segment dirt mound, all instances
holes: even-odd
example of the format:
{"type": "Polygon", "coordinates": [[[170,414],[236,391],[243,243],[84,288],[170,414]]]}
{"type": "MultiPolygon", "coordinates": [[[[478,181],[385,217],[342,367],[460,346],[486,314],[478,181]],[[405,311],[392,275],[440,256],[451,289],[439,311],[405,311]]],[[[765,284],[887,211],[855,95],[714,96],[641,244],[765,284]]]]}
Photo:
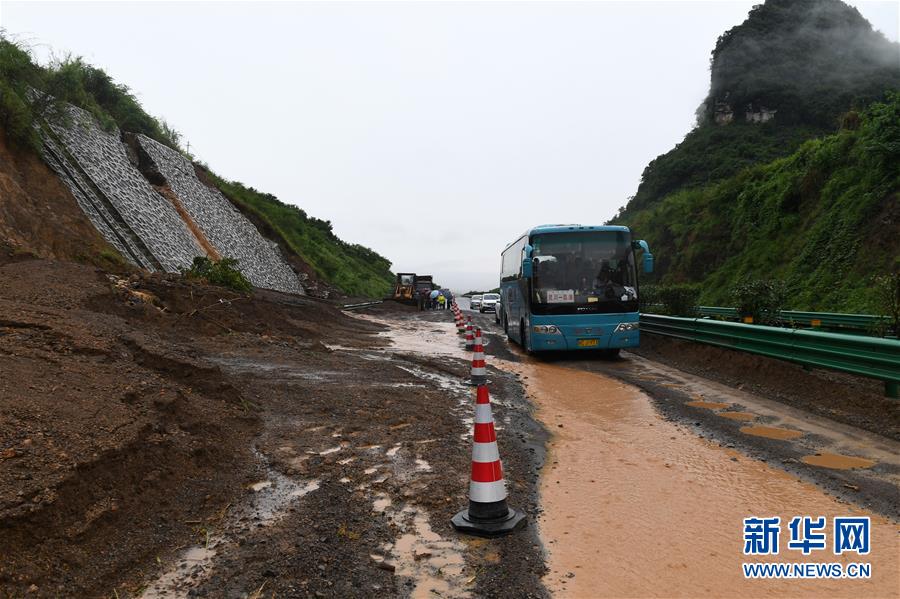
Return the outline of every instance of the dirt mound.
{"type": "Polygon", "coordinates": [[[100,235],[85,215],[68,189],[34,151],[10,145],[0,127],[0,246],[6,246],[8,251],[0,251],[0,263],[10,260],[10,254],[32,254],[36,256],[111,266],[123,263],[118,254],[100,235]]]}
{"type": "Polygon", "coordinates": [[[321,299],[258,289],[249,294],[235,292],[226,288],[207,285],[170,274],[141,272],[126,278],[116,278],[102,292],[91,297],[87,304],[90,309],[100,312],[114,314],[137,326],[151,325],[170,338],[192,339],[194,334],[226,337],[241,333],[260,335],[274,341],[294,343],[309,347],[327,337],[333,342],[345,341],[352,344],[361,332],[375,332],[378,327],[355,320],[338,309],[336,304],[321,299]]]}
{"type": "Polygon", "coordinates": [[[92,298],[110,288],[104,274],[88,266],[29,259],[0,266],[0,315],[0,504],[0,588],[16,597],[35,584],[42,595],[76,595],[87,589],[100,589],[152,556],[153,546],[192,534],[184,514],[203,514],[210,491],[227,492],[249,458],[246,444],[258,425],[257,418],[230,395],[194,376],[199,385],[181,372],[142,362],[141,356],[173,353],[154,346],[153,334],[129,343],[130,327],[120,318],[86,309],[92,298]]]}

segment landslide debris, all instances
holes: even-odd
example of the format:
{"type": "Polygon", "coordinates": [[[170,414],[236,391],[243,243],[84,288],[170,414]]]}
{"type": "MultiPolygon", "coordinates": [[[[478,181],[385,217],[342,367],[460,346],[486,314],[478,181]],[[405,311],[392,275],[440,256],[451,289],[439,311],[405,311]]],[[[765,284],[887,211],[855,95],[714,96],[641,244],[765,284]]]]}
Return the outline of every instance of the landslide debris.
{"type": "MultiPolygon", "coordinates": [[[[489,545],[461,541],[448,526],[449,518],[465,503],[470,456],[470,388],[461,384],[469,365],[458,359],[393,352],[382,324],[344,314],[324,300],[265,291],[242,294],[161,274],[113,274],[85,265],[0,255],[0,481],[0,597],[185,595],[219,597],[264,592],[278,596],[383,597],[461,585],[460,594],[496,594],[513,588],[518,596],[544,596],[540,581],[545,568],[534,528],[489,545]]],[[[508,432],[501,440],[506,476],[517,504],[535,514],[537,473],[543,459],[540,428],[531,418],[519,384],[495,374],[496,418],[508,432]]],[[[424,314],[390,302],[373,308],[380,318],[404,321],[430,335],[447,312],[424,314]]]]}

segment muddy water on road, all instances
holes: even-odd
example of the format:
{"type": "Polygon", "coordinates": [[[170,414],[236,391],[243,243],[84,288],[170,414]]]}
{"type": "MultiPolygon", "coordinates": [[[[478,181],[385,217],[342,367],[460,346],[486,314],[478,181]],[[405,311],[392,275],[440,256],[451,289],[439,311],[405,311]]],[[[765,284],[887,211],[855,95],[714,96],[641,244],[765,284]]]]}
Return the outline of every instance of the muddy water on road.
{"type": "Polygon", "coordinates": [[[549,552],[550,572],[544,581],[555,595],[570,597],[662,597],[723,596],[733,597],[838,596],[897,597],[900,592],[898,525],[853,506],[839,503],[815,487],[769,466],[713,444],[658,416],[647,397],[632,387],[599,375],[531,361],[524,365],[503,364],[528,377],[525,383],[545,425],[555,433],[541,485],[544,514],[538,522],[549,552]],[[795,515],[828,516],[830,529],[833,516],[868,515],[872,518],[872,553],[855,559],[832,555],[830,548],[807,557],[796,551],[786,551],[787,522],[795,515]],[[787,561],[872,562],[871,580],[797,581],[744,580],[741,568],[742,561],[787,561]],[[742,519],[751,516],[778,516],[782,517],[781,555],[771,559],[745,558],[742,554],[742,519]]]}

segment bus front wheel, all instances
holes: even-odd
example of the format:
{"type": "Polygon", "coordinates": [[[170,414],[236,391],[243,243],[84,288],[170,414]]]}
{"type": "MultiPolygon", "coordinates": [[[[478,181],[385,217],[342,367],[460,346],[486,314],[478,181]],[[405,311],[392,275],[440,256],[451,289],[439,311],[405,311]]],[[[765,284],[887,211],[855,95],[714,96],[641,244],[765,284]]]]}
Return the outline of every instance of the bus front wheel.
{"type": "Polygon", "coordinates": [[[527,328],[525,325],[524,320],[520,325],[520,343],[522,348],[526,354],[531,354],[532,352],[529,346],[527,332],[527,328]]]}

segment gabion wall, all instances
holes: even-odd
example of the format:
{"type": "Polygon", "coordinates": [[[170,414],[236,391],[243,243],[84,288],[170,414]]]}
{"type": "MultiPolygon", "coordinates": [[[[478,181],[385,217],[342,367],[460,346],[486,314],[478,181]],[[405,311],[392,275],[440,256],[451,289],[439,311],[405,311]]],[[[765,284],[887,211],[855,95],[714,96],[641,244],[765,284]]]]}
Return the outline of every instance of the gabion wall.
{"type": "MultiPolygon", "coordinates": [[[[118,131],[104,132],[94,118],[84,110],[67,104],[70,125],[47,124],[52,134],[43,131],[44,158],[70,189],[82,209],[102,235],[128,260],[144,269],[177,272],[192,265],[194,257],[207,255],[171,201],[155,190],[130,160],[118,131]]],[[[236,258],[240,269],[255,286],[293,293],[303,294],[304,290],[297,276],[282,258],[276,245],[264,239],[257,230],[218,190],[210,189],[197,178],[192,163],[176,152],[142,135],[137,137],[138,143],[150,158],[192,220],[220,255],[236,258]]]]}
{"type": "MultiPolygon", "coordinates": [[[[194,257],[205,254],[171,204],[150,186],[147,181],[129,160],[118,130],[108,133],[102,130],[92,116],[79,108],[69,105],[67,109],[72,124],[68,127],[51,123],[51,130],[62,143],[64,150],[74,159],[76,171],[88,180],[88,185],[103,196],[103,200],[118,217],[113,219],[115,226],[131,229],[118,231],[119,237],[126,238],[136,236],[164,271],[177,272],[191,265],[194,257]]],[[[100,232],[106,234],[102,225],[97,225],[100,232]]],[[[73,180],[67,181],[72,188],[73,180]]],[[[88,212],[89,217],[96,216],[88,212]]]]}
{"type": "Polygon", "coordinates": [[[123,223],[121,217],[114,209],[78,170],[61,149],[48,135],[43,138],[43,156],[45,160],[70,189],[78,204],[105,239],[111,243],[124,257],[134,264],[150,270],[156,270],[161,267],[146,247],[141,243],[139,238],[123,223]]]}
{"type": "Polygon", "coordinates": [[[254,286],[294,293],[303,293],[303,289],[296,275],[281,256],[277,245],[264,239],[253,224],[237,210],[219,190],[211,188],[199,180],[191,162],[181,154],[143,135],[137,135],[139,145],[152,160],[156,168],[166,181],[192,219],[220,255],[237,259],[239,268],[254,286]]]}

